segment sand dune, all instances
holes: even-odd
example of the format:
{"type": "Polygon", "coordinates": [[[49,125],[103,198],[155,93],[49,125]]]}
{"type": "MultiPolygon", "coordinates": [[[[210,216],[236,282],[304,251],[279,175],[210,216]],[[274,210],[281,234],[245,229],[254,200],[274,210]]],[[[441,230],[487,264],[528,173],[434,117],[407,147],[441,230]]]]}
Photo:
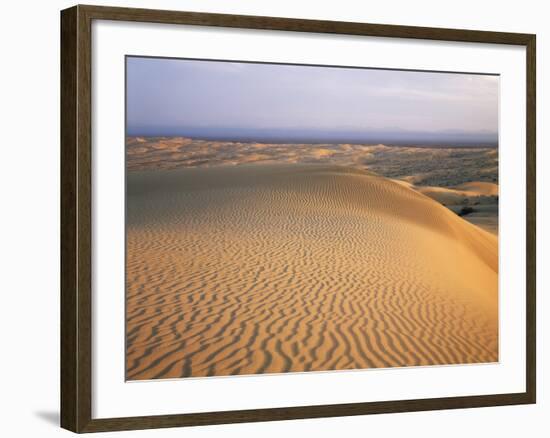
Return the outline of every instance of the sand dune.
{"type": "Polygon", "coordinates": [[[471,182],[455,187],[448,188],[444,187],[413,187],[418,191],[438,201],[447,205],[455,205],[464,203],[465,200],[471,198],[480,198],[490,196],[498,196],[498,185],[493,183],[481,182],[471,182]]]}
{"type": "Polygon", "coordinates": [[[498,360],[498,238],[465,221],[444,206],[410,188],[360,170],[331,166],[289,164],[129,172],[127,200],[127,378],[131,380],[218,375],[291,372],[424,365],[493,362],[498,360]]]}
{"type": "Polygon", "coordinates": [[[462,184],[456,187],[457,190],[461,190],[465,192],[470,194],[470,196],[478,195],[489,196],[498,196],[499,192],[498,189],[498,185],[493,183],[487,182],[470,182],[462,184]]]}
{"type": "Polygon", "coordinates": [[[418,186],[408,181],[400,180],[392,180],[395,182],[405,187],[413,189],[441,203],[448,205],[463,204],[465,199],[470,198],[478,198],[494,196],[498,196],[498,185],[494,183],[476,181],[476,182],[465,183],[455,187],[418,186]]]}
{"type": "Polygon", "coordinates": [[[409,147],[378,144],[334,144],[258,143],[204,140],[181,137],[126,137],[127,170],[172,169],[190,167],[210,167],[226,165],[238,165],[253,162],[264,164],[271,163],[290,163],[336,165],[372,171],[385,177],[403,179],[420,186],[438,186],[451,187],[474,181],[484,181],[498,183],[498,150],[493,148],[409,147]]]}

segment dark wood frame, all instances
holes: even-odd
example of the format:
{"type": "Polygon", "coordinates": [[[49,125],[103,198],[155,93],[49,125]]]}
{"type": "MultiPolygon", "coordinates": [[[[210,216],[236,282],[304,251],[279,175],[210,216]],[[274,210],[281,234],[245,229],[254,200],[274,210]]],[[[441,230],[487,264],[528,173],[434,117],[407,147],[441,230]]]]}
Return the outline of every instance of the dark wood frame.
{"type": "Polygon", "coordinates": [[[535,71],[536,35],[524,34],[357,23],[155,10],[86,6],[80,5],[61,11],[61,426],[75,432],[91,432],[294,419],[478,407],[536,403],[536,283],[535,218],[536,150],[535,146],[536,78],[535,71]],[[92,20],[113,20],[307,32],[519,45],[526,47],[527,157],[527,253],[526,392],[520,393],[329,405],[121,418],[92,419],[92,380],[91,229],[91,27],[92,20]]]}

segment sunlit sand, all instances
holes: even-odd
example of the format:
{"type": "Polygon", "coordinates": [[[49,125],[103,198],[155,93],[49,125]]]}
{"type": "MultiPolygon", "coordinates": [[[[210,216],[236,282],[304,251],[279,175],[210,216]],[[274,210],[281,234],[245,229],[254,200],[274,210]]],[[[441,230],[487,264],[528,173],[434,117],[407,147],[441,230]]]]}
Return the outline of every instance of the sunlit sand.
{"type": "MultiPolygon", "coordinates": [[[[436,198],[498,196],[498,185],[468,184],[439,192],[420,189],[421,184],[399,182],[348,166],[286,163],[148,170],[131,170],[127,176],[127,376],[129,380],[190,377],[494,362],[498,360],[498,243],[496,235],[469,223],[436,198]]],[[[329,160],[325,151],[315,152],[329,160]]]]}

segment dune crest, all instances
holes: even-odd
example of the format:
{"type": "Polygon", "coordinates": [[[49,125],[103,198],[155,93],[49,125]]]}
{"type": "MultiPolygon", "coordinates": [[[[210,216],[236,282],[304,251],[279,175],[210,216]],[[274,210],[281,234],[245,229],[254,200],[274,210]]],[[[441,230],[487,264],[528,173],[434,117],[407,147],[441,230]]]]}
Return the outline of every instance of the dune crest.
{"type": "Polygon", "coordinates": [[[445,364],[493,362],[498,361],[498,238],[465,221],[439,203],[407,186],[364,171],[335,166],[290,164],[128,172],[127,245],[127,377],[131,380],[199,376],[312,371],[445,364]]]}

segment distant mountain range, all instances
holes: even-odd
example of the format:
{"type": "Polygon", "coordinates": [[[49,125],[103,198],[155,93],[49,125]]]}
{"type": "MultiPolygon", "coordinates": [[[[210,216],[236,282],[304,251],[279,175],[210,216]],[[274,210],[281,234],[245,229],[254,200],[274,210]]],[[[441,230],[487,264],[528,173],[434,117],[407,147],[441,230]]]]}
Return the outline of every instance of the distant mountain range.
{"type": "Polygon", "coordinates": [[[339,130],[299,129],[282,129],[278,130],[266,129],[218,128],[167,128],[160,130],[156,128],[142,128],[138,129],[128,129],[127,136],[159,137],[164,136],[179,136],[206,140],[227,141],[272,143],[340,143],[363,144],[380,144],[411,146],[432,146],[475,147],[498,147],[498,133],[480,132],[475,133],[458,131],[418,132],[399,130],[392,131],[372,130],[365,132],[339,130]]]}

